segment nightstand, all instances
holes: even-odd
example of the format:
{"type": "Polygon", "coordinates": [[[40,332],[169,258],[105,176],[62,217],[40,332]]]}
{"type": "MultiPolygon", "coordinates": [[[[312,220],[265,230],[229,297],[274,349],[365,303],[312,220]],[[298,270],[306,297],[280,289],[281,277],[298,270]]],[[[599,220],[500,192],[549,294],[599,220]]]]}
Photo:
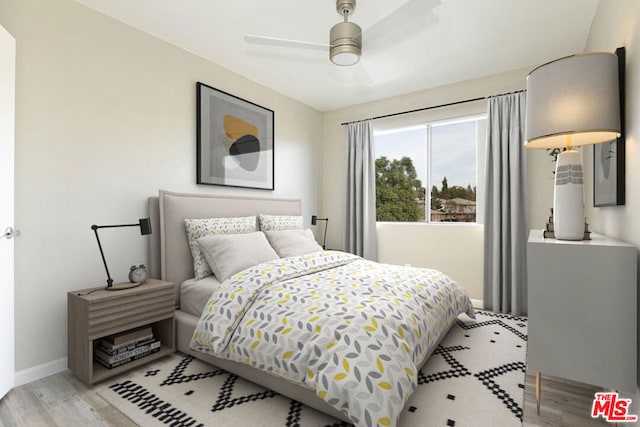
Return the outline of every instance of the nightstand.
{"type": "Polygon", "coordinates": [[[101,288],[91,288],[68,293],[68,368],[87,384],[92,384],[114,376],[153,360],[175,352],[175,284],[153,279],[149,279],[146,283],[134,288],[116,291],[108,291],[101,288]],[[143,326],[152,326],[154,337],[160,340],[161,346],[159,351],[117,367],[108,369],[94,361],[94,350],[102,338],[143,326]]]}
{"type": "Polygon", "coordinates": [[[530,234],[528,245],[528,314],[529,324],[527,369],[538,372],[536,383],[538,406],[540,395],[540,373],[632,393],[636,392],[637,342],[637,250],[635,246],[593,233],[591,240],[569,241],[543,238],[543,230],[533,230],[530,234]]]}

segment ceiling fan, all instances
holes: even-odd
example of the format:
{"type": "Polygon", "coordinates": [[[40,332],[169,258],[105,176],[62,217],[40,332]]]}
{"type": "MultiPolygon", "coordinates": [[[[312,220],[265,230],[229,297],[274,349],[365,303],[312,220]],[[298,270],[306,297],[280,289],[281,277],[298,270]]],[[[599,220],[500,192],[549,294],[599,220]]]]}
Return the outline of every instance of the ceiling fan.
{"type": "Polygon", "coordinates": [[[345,19],[334,26],[330,29],[329,44],[310,42],[258,35],[245,34],[244,38],[246,42],[254,44],[311,49],[314,50],[329,51],[329,57],[332,63],[341,66],[351,66],[356,64],[361,60],[362,54],[363,38],[366,43],[366,48],[368,56],[395,45],[435,24],[438,20],[433,11],[440,5],[441,0],[407,0],[388,15],[367,28],[364,33],[360,26],[348,20],[355,10],[357,0],[336,0],[336,10],[345,19]]]}
{"type": "Polygon", "coordinates": [[[348,21],[348,16],[354,12],[356,5],[356,0],[336,0],[336,10],[344,18],[343,22],[340,22],[332,27],[330,31],[330,41],[328,45],[326,44],[306,42],[249,34],[245,35],[245,40],[258,43],[268,43],[289,45],[319,49],[324,49],[329,48],[329,56],[332,63],[341,66],[348,66],[355,65],[360,59],[362,52],[362,29],[357,24],[348,21]]]}

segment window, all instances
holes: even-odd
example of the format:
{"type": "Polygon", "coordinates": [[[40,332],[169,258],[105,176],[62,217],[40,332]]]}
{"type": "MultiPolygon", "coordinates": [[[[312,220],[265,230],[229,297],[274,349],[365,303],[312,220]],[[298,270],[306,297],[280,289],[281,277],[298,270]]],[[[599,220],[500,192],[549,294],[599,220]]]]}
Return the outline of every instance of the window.
{"type": "Polygon", "coordinates": [[[438,223],[443,222],[476,222],[479,213],[477,175],[481,168],[479,164],[479,142],[484,143],[486,132],[486,116],[482,115],[440,122],[434,122],[407,128],[395,129],[374,133],[376,156],[376,210],[378,221],[424,222],[438,223]]]}

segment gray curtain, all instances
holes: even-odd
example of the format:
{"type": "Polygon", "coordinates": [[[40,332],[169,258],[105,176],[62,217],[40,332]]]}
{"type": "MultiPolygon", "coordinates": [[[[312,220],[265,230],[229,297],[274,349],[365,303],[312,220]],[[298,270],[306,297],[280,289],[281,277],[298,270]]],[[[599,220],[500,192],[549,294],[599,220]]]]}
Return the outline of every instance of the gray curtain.
{"type": "Polygon", "coordinates": [[[376,217],[375,170],[375,160],[372,124],[370,120],[348,124],[347,130],[348,134],[347,147],[347,192],[344,243],[345,251],[358,255],[370,260],[377,260],[376,217]]]}
{"type": "Polygon", "coordinates": [[[527,256],[526,251],[527,239],[526,150],[524,146],[525,120],[525,92],[491,97],[488,102],[486,163],[485,178],[484,253],[484,307],[493,311],[520,315],[527,313],[527,256]]]}

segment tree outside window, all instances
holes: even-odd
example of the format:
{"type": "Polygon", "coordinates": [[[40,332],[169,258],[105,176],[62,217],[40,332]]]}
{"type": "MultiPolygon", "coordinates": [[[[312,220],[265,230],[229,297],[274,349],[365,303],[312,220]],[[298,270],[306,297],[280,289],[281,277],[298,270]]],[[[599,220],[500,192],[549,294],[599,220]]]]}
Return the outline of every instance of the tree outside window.
{"type": "Polygon", "coordinates": [[[476,212],[477,194],[476,177],[477,147],[479,136],[478,125],[481,121],[484,129],[485,116],[442,123],[434,123],[383,132],[375,134],[376,154],[376,205],[377,221],[422,222],[476,222],[476,212]],[[430,188],[428,195],[426,188],[430,188]]]}

